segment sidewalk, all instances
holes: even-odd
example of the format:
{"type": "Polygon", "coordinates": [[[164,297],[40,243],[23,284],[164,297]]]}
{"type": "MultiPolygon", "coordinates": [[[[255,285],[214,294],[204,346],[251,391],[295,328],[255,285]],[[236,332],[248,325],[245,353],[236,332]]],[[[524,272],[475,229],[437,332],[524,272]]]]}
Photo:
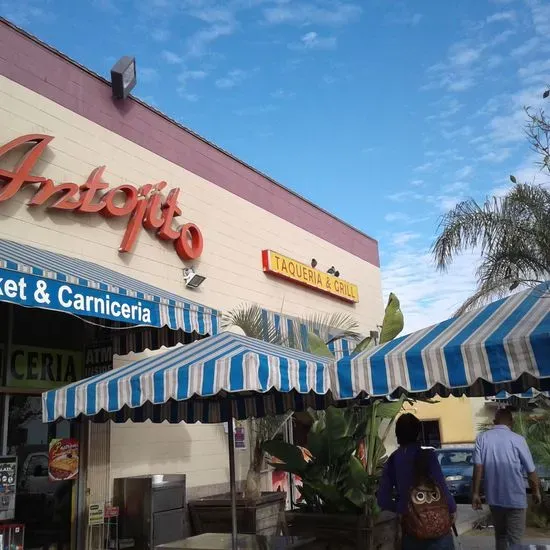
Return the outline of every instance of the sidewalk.
{"type": "MultiPolygon", "coordinates": [[[[477,536],[464,536],[458,537],[462,546],[462,550],[493,550],[495,547],[495,541],[492,532],[477,536]]],[[[522,544],[526,546],[533,545],[543,546],[550,545],[550,539],[532,539],[530,540],[525,540],[522,544]]],[[[459,546],[455,544],[455,546],[458,550],[459,546]]]]}
{"type": "Polygon", "coordinates": [[[472,530],[475,524],[489,515],[488,510],[480,511],[474,511],[470,504],[459,504],[457,507],[457,521],[456,525],[459,536],[472,530]]]}

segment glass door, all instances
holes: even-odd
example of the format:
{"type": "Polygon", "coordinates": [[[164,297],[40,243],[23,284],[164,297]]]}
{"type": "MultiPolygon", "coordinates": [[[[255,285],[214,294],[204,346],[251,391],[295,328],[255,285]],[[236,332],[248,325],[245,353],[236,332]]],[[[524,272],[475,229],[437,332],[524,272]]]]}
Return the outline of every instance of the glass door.
{"type": "Polygon", "coordinates": [[[18,456],[18,470],[15,517],[15,522],[25,524],[25,549],[34,549],[55,548],[59,550],[69,550],[71,543],[73,493],[74,481],[50,481],[48,473],[48,460],[49,444],[52,439],[75,437],[71,432],[71,424],[66,421],[48,424],[42,423],[41,412],[41,396],[11,395],[9,399],[8,427],[7,432],[7,454],[18,456]]]}

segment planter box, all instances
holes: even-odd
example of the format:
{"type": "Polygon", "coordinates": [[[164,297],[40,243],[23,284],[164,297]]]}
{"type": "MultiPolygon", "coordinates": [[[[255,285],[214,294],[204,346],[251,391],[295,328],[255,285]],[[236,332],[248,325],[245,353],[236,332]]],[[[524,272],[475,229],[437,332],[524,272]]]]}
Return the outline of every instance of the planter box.
{"type": "MultiPolygon", "coordinates": [[[[271,536],[280,534],[284,526],[284,512],[286,500],[286,492],[265,492],[257,502],[246,501],[240,494],[237,499],[237,516],[238,532],[244,534],[255,534],[271,536]]],[[[231,502],[229,494],[225,494],[189,501],[189,509],[193,530],[196,535],[204,533],[231,533],[231,502]]]]}
{"type": "Polygon", "coordinates": [[[375,519],[373,529],[373,547],[368,549],[369,530],[367,518],[362,516],[339,514],[329,514],[298,512],[286,512],[287,529],[291,536],[315,537],[316,541],[315,546],[320,550],[394,550],[398,525],[397,518],[394,514],[382,513],[375,519]]]}

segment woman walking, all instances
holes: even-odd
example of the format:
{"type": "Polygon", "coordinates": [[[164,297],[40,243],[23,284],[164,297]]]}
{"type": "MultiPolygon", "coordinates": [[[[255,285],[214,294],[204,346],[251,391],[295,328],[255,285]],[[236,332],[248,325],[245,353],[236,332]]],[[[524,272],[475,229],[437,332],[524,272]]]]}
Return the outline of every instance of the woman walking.
{"type": "Polygon", "coordinates": [[[381,509],[397,513],[401,523],[401,550],[453,550],[454,544],[451,530],[454,523],[456,512],[456,504],[446,485],[445,479],[435,453],[431,450],[423,450],[418,440],[421,429],[421,422],[413,414],[404,414],[396,421],[396,436],[399,447],[390,457],[385,466],[378,492],[378,503],[381,509]]]}

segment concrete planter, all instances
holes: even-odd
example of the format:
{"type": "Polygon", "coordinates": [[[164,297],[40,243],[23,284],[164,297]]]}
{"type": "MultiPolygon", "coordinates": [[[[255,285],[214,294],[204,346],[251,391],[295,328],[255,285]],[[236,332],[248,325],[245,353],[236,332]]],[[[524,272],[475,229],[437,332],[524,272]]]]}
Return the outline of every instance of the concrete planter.
{"type": "Polygon", "coordinates": [[[286,521],[289,534],[294,536],[315,537],[315,549],[323,550],[394,550],[398,525],[397,518],[394,514],[382,513],[375,519],[372,529],[372,537],[373,543],[372,548],[368,548],[370,531],[368,519],[362,516],[339,514],[322,514],[292,511],[286,513],[286,521]]]}
{"type": "MultiPolygon", "coordinates": [[[[246,500],[240,494],[237,500],[237,516],[238,532],[243,534],[274,535],[280,534],[284,527],[284,512],[286,500],[286,493],[280,492],[263,492],[259,500],[253,502],[246,500]]],[[[211,533],[231,533],[231,503],[229,494],[222,494],[190,501],[188,505],[194,534],[211,533]]]]}

